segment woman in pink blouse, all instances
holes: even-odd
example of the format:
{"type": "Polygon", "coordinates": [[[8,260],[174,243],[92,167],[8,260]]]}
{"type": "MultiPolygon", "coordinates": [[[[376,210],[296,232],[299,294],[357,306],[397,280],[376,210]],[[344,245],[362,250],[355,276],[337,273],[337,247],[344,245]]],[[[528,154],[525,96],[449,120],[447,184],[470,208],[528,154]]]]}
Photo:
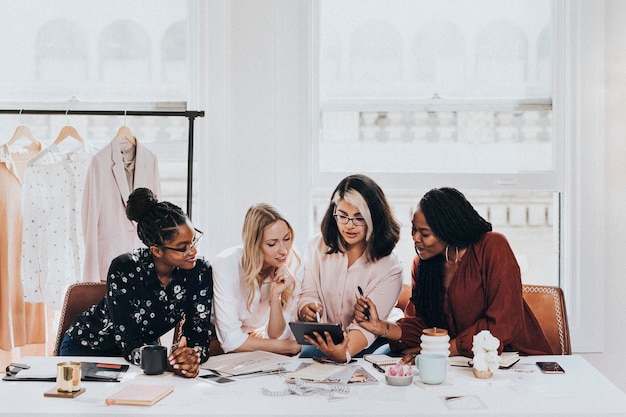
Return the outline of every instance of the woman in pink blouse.
{"type": "Polygon", "coordinates": [[[522,297],[522,284],[520,270],[515,257],[505,237],[492,231],[491,224],[481,217],[458,190],[451,188],[432,189],[422,198],[412,219],[412,234],[417,255],[413,265],[413,291],[411,301],[407,306],[404,317],[393,324],[378,316],[376,300],[359,299],[356,308],[356,321],[375,334],[384,334],[389,338],[391,350],[404,353],[403,362],[410,363],[420,350],[420,337],[424,328],[437,327],[448,329],[450,337],[450,355],[472,356],[473,336],[483,330],[488,330],[501,341],[499,350],[516,351],[528,355],[549,354],[551,349],[534,315],[522,297]],[[369,319],[366,318],[365,309],[368,309],[369,319]]]}
{"type": "Polygon", "coordinates": [[[378,345],[376,335],[354,321],[354,306],[359,296],[359,286],[364,295],[376,303],[380,316],[386,319],[396,303],[402,287],[402,264],[394,250],[399,238],[400,226],[395,218],[382,190],[372,179],[364,175],[351,175],[342,180],[334,191],[328,208],[321,223],[321,234],[310,241],[307,248],[304,264],[304,277],[297,309],[300,320],[311,322],[341,323],[346,335],[342,343],[334,344],[329,334],[314,333],[315,337],[306,339],[319,351],[313,352],[305,346],[300,356],[305,357],[324,355],[335,362],[348,362],[351,358],[375,349],[378,345]]]}

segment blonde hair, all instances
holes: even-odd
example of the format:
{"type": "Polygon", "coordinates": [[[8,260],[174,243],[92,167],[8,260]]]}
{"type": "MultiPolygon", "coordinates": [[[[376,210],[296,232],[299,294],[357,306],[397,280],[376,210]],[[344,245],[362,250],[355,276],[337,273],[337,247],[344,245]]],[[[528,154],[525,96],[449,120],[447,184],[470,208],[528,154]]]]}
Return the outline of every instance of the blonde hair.
{"type": "MultiPolygon", "coordinates": [[[[293,241],[294,237],[294,233],[293,229],[289,223],[275,207],[265,203],[260,203],[250,207],[247,212],[244,221],[242,231],[243,250],[242,263],[244,271],[244,281],[249,290],[247,302],[247,308],[249,309],[257,290],[260,286],[263,279],[260,275],[263,265],[263,254],[261,250],[261,246],[265,229],[269,226],[280,220],[284,221],[289,229],[293,241]]],[[[281,293],[281,303],[283,307],[289,303],[294,296],[295,287],[295,283],[281,293]]],[[[290,267],[296,262],[296,270],[300,263],[300,258],[294,250],[292,245],[288,258],[287,263],[290,267]]]]}

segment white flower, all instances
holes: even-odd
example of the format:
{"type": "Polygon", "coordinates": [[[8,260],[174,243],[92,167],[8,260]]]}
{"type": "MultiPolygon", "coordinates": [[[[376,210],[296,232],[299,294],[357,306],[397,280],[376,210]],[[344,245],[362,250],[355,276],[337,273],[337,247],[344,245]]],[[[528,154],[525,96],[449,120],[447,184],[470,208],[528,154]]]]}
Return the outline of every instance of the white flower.
{"type": "Polygon", "coordinates": [[[498,349],[501,342],[487,330],[483,330],[473,337],[473,345],[472,350],[474,354],[473,363],[474,368],[479,371],[486,371],[488,370],[493,372],[499,368],[499,362],[498,349]]]}

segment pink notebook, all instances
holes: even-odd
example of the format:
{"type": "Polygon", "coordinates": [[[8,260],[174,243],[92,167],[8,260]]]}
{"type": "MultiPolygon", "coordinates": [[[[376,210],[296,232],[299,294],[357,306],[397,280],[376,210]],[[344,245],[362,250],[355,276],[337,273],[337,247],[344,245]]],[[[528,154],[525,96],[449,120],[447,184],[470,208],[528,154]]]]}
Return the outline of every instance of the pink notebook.
{"type": "Polygon", "coordinates": [[[174,387],[170,385],[137,384],[136,384],[133,384],[126,387],[112,395],[106,398],[106,405],[134,405],[151,406],[174,391],[174,387]]]}

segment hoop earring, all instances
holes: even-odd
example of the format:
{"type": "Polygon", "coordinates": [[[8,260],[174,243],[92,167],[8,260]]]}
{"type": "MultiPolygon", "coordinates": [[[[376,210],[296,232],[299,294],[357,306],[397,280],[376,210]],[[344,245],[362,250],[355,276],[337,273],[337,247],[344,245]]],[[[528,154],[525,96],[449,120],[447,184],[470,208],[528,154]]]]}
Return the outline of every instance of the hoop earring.
{"type": "MultiPolygon", "coordinates": [[[[455,259],[454,262],[455,264],[458,263],[459,259],[459,251],[458,247],[455,247],[456,253],[455,259]]],[[[449,245],[447,245],[445,251],[445,256],[446,262],[450,262],[449,261],[448,253],[449,245]]]]}

